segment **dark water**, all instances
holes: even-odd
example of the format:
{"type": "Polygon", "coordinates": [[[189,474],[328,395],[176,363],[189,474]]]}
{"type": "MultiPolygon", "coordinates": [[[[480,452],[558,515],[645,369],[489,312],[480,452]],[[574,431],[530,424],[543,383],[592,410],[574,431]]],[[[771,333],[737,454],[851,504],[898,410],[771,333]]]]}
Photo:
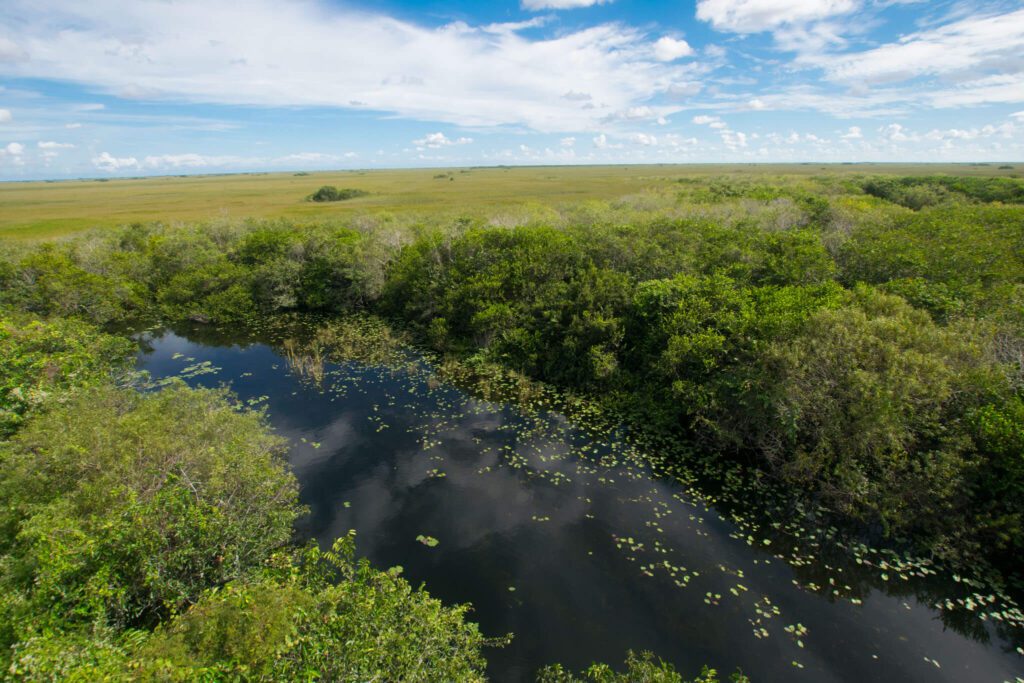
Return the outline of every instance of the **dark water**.
{"type": "Polygon", "coordinates": [[[691,677],[706,663],[727,674],[739,667],[755,681],[1019,681],[1024,672],[1024,657],[996,631],[1000,619],[978,616],[995,604],[950,614],[932,605],[973,593],[947,576],[859,576],[856,563],[815,558],[791,567],[762,538],[753,538],[667,481],[652,480],[632,461],[629,446],[607,435],[597,439],[555,413],[526,414],[513,407],[478,401],[449,386],[428,384],[425,373],[396,372],[354,363],[330,365],[322,387],[298,377],[269,345],[233,344],[188,332],[145,334],[139,365],[158,378],[186,373],[189,384],[211,386],[228,383],[242,399],[267,406],[273,427],[293,443],[290,459],[311,512],[300,531],[325,543],[356,528],[358,551],[380,568],[401,565],[407,578],[448,603],[472,602],[472,617],[487,635],[516,634],[510,646],[488,651],[491,678],[498,681],[531,681],[537,668],[555,661],[579,669],[596,660],[619,664],[629,649],[653,651],[691,677]],[[435,548],[416,541],[420,535],[438,539],[435,548]]]}

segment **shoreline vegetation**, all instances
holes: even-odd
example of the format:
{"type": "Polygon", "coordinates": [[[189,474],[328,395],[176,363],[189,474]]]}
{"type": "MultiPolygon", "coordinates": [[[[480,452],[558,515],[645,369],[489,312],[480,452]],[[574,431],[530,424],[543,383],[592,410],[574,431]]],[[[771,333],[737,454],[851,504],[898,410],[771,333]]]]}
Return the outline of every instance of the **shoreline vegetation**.
{"type": "MultiPolygon", "coordinates": [[[[37,244],[0,241],[0,490],[6,505],[0,515],[0,628],[5,676],[15,679],[294,679],[483,680],[486,646],[500,646],[506,636],[486,637],[466,618],[468,606],[447,607],[401,579],[400,568],[381,571],[356,558],[351,535],[327,550],[291,545],[291,526],[301,513],[294,479],[281,457],[286,445],[269,431],[264,414],[236,404],[231,394],[170,384],[157,390],[132,372],[135,345],[122,332],[142,318],[236,326],[295,315],[318,321],[312,333],[280,340],[287,362],[313,380],[332,356],[385,365],[404,362],[401,349],[412,343],[430,351],[437,377],[485,397],[552,407],[587,425],[628,425],[650,457],[645,466],[725,511],[752,542],[801,533],[805,552],[840,545],[847,560],[884,578],[958,571],[970,589],[942,617],[968,633],[992,613],[1001,633],[1019,645],[1024,618],[1013,599],[1024,592],[1018,564],[1024,540],[1024,180],[989,176],[807,176],[686,177],[618,199],[453,216],[358,215],[330,220],[229,220],[187,225],[134,224],[37,244]]],[[[599,664],[577,677],[556,666],[540,673],[542,681],[683,680],[672,668],[647,655],[630,655],[623,675],[599,664]]],[[[799,553],[781,556],[799,568],[799,553]]]]}

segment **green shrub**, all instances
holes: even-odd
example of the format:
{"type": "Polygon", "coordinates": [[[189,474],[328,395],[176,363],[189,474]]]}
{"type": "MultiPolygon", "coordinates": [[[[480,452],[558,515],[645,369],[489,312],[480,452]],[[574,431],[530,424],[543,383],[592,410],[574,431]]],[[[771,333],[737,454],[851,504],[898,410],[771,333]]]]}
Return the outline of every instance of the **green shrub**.
{"type": "Polygon", "coordinates": [[[22,680],[196,681],[201,680],[290,681],[303,680],[350,681],[485,681],[482,647],[502,644],[505,640],[484,639],[475,624],[465,621],[468,606],[445,607],[421,589],[415,590],[401,576],[398,568],[385,572],[373,569],[365,560],[355,561],[353,535],[339,539],[329,552],[310,547],[295,556],[279,555],[271,560],[270,567],[245,580],[234,581],[210,591],[188,609],[151,632],[129,632],[119,638],[72,631],[27,640],[14,647],[11,670],[22,680]]]}
{"type": "Polygon", "coordinates": [[[329,202],[342,201],[368,195],[369,193],[360,189],[347,188],[339,189],[333,186],[323,186],[315,192],[307,197],[307,201],[320,202],[329,202]]]}
{"type": "Polygon", "coordinates": [[[1010,204],[1024,203],[1024,181],[1002,177],[946,176],[910,176],[912,177],[872,178],[865,181],[862,187],[866,193],[897,203],[912,209],[917,210],[959,198],[985,203],[1000,202],[1010,204]]]}
{"type": "Polygon", "coordinates": [[[744,430],[756,426],[750,439],[766,463],[786,480],[819,492],[833,508],[865,520],[882,522],[889,529],[927,534],[947,532],[962,519],[969,491],[967,484],[979,450],[964,422],[973,410],[1008,391],[1005,380],[986,356],[983,344],[969,328],[951,329],[938,326],[924,313],[911,308],[902,299],[860,287],[843,308],[821,311],[810,317],[799,335],[770,344],[760,356],[764,374],[756,388],[766,412],[738,411],[722,418],[744,430]]]}
{"type": "Polygon", "coordinates": [[[674,278],[641,283],[634,296],[625,332],[629,343],[622,365],[633,374],[637,393],[653,404],[651,408],[670,424],[713,437],[719,442],[743,446],[748,436],[739,428],[723,432],[718,416],[736,409],[741,402],[748,400],[745,394],[756,371],[759,351],[769,342],[794,335],[808,317],[821,308],[837,305],[842,291],[834,284],[790,287],[745,287],[722,275],[706,277],[681,275],[674,278]]]}
{"type": "Polygon", "coordinates": [[[7,556],[0,567],[0,585],[24,597],[16,615],[23,637],[47,628],[93,625],[117,629],[156,625],[163,617],[196,601],[206,589],[244,576],[290,539],[292,522],[298,514],[296,482],[281,458],[283,440],[270,434],[261,414],[236,409],[223,391],[193,390],[179,384],[149,395],[104,387],[87,390],[31,420],[0,451],[0,494],[7,503],[1,514],[0,552],[7,556]]]}
{"type": "MultiPolygon", "coordinates": [[[[546,668],[538,674],[538,683],[684,683],[683,678],[672,665],[662,661],[655,662],[653,654],[649,653],[636,654],[631,651],[627,657],[624,671],[617,672],[605,663],[594,664],[578,675],[567,671],[560,665],[554,665],[546,668]]],[[[716,671],[705,666],[698,677],[689,683],[718,683],[719,679],[716,671]]],[[[735,673],[728,679],[734,683],[749,683],[749,679],[741,673],[735,673]]]]}
{"type": "Polygon", "coordinates": [[[853,231],[847,241],[836,250],[842,281],[850,287],[859,282],[883,285],[931,312],[942,321],[954,314],[986,315],[1000,308],[1003,296],[989,296],[992,290],[1024,282],[1024,213],[1017,207],[962,206],[927,210],[894,221],[866,222],[853,231]]]}
{"type": "Polygon", "coordinates": [[[139,283],[128,282],[85,270],[57,246],[45,244],[25,256],[6,276],[8,284],[0,294],[0,304],[6,304],[43,316],[79,317],[99,323],[126,319],[144,306],[144,296],[139,283]]]}
{"type": "Polygon", "coordinates": [[[385,572],[372,569],[366,560],[354,561],[353,535],[339,539],[330,552],[308,549],[299,560],[279,568],[273,575],[250,582],[237,582],[209,594],[187,612],[159,630],[132,654],[140,680],[193,680],[204,677],[225,678],[243,676],[250,680],[275,681],[307,679],[313,673],[318,680],[482,681],[485,664],[480,648],[501,642],[484,639],[475,625],[465,621],[467,606],[446,607],[421,589],[415,590],[399,576],[400,568],[385,572]]]}
{"type": "Polygon", "coordinates": [[[7,437],[16,430],[26,417],[51,402],[66,400],[68,394],[86,387],[104,383],[127,372],[132,365],[135,345],[125,339],[101,333],[89,324],[71,319],[36,320],[24,315],[0,316],[0,438],[7,437]]]}

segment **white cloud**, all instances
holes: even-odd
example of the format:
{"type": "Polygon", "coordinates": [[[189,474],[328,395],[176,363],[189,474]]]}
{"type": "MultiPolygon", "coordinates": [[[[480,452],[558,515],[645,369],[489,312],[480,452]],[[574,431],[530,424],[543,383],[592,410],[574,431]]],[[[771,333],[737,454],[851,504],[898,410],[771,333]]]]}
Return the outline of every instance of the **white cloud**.
{"type": "Polygon", "coordinates": [[[860,4],[858,0],[697,0],[697,18],[710,23],[716,30],[740,33],[754,33],[773,30],[785,25],[801,24],[851,12],[857,9],[860,4]]]}
{"type": "Polygon", "coordinates": [[[629,138],[633,143],[644,146],[654,146],[658,144],[657,138],[655,136],[643,133],[634,133],[629,138]]]}
{"type": "Polygon", "coordinates": [[[39,149],[46,150],[71,149],[75,147],[75,145],[70,143],[61,143],[53,141],[40,141],[36,143],[39,149]]]}
{"type": "Polygon", "coordinates": [[[663,136],[662,138],[667,145],[672,147],[693,146],[698,144],[698,141],[696,137],[684,138],[679,135],[670,133],[663,136]]]}
{"type": "Polygon", "coordinates": [[[1024,9],[997,16],[971,17],[936,28],[903,37],[900,41],[863,52],[835,56],[824,64],[828,78],[845,83],[872,84],[903,81],[922,76],[959,76],[959,80],[976,80],[990,72],[1001,73],[1005,82],[988,82],[990,86],[1008,85],[1017,90],[1017,98],[1001,101],[1023,101],[1024,95],[1019,78],[1005,83],[1006,78],[1024,71],[1024,63],[1019,56],[1024,53],[1024,9]]]}
{"type": "Polygon", "coordinates": [[[863,137],[862,131],[860,127],[856,126],[851,126],[846,133],[841,136],[842,139],[850,140],[855,139],[862,139],[863,137]]]}
{"type": "Polygon", "coordinates": [[[12,142],[0,149],[0,159],[10,157],[10,163],[15,166],[25,166],[25,161],[22,155],[24,152],[24,146],[21,144],[16,142],[12,142]]]}
{"type": "Polygon", "coordinates": [[[575,146],[576,141],[576,137],[565,137],[560,140],[560,146],[564,148],[571,148],[575,146]]]}
{"type": "Polygon", "coordinates": [[[225,161],[223,158],[214,160],[202,155],[193,153],[178,154],[154,155],[145,157],[142,163],[143,166],[156,169],[165,168],[200,168],[215,165],[219,165],[225,161]]]}
{"type": "Polygon", "coordinates": [[[12,121],[13,117],[11,112],[7,109],[0,109],[0,123],[6,123],[12,121]]]}
{"type": "Polygon", "coordinates": [[[614,149],[622,149],[622,144],[614,144],[610,142],[606,134],[602,133],[593,138],[592,141],[595,148],[603,150],[614,149]]]}
{"type": "Polygon", "coordinates": [[[699,94],[703,88],[703,84],[696,81],[676,83],[669,86],[667,93],[671,96],[678,98],[684,98],[699,94]]]}
{"type": "Polygon", "coordinates": [[[698,125],[711,125],[709,124],[720,122],[720,118],[716,116],[702,115],[698,115],[693,117],[692,122],[698,125]]]}
{"type": "Polygon", "coordinates": [[[82,127],[82,124],[77,122],[73,122],[75,123],[71,123],[65,124],[65,128],[68,129],[77,129],[82,127]]]}
{"type": "Polygon", "coordinates": [[[721,130],[720,134],[723,142],[729,149],[734,150],[740,148],[747,147],[747,136],[745,133],[726,130],[721,130]]]}
{"type": "Polygon", "coordinates": [[[114,171],[126,169],[136,169],[162,171],[170,171],[186,169],[223,169],[285,167],[328,167],[359,156],[353,152],[334,154],[319,152],[297,152],[282,156],[272,157],[246,157],[227,155],[207,155],[196,153],[188,153],[149,155],[139,161],[133,157],[118,159],[105,152],[92,160],[95,167],[106,171],[114,171]]]}
{"type": "Polygon", "coordinates": [[[572,101],[589,102],[593,100],[592,96],[588,93],[570,90],[562,95],[562,98],[572,101]]]}
{"type": "Polygon", "coordinates": [[[450,139],[441,132],[428,133],[424,138],[412,141],[417,148],[424,148],[435,149],[455,145],[462,145],[469,144],[473,142],[472,138],[465,137],[461,137],[454,140],[450,139]]]}
{"type": "Polygon", "coordinates": [[[686,41],[665,36],[656,41],[653,47],[654,54],[656,59],[663,62],[669,62],[683,57],[692,55],[694,51],[686,41]]]}
{"type": "Polygon", "coordinates": [[[0,62],[9,61],[11,62],[23,60],[27,56],[24,50],[10,39],[2,37],[0,37],[0,62]]]}
{"type": "Polygon", "coordinates": [[[552,9],[556,10],[582,8],[597,5],[605,4],[613,0],[522,0],[521,5],[523,9],[534,11],[546,9],[552,9]]]}
{"type": "Polygon", "coordinates": [[[924,135],[925,139],[932,140],[971,140],[976,139],[981,132],[976,129],[962,130],[964,129],[952,129],[944,130],[935,129],[924,135]]]}
{"type": "Polygon", "coordinates": [[[139,161],[134,157],[117,158],[107,152],[103,152],[91,159],[92,163],[96,169],[108,172],[116,172],[122,170],[139,168],[139,161]]]}
{"type": "Polygon", "coordinates": [[[112,95],[145,89],[150,99],[235,105],[357,107],[392,113],[409,118],[463,126],[518,125],[549,133],[597,130],[606,113],[643,105],[675,83],[693,81],[693,65],[655,60],[647,31],[611,22],[538,39],[519,32],[524,23],[472,26],[459,22],[439,27],[422,26],[382,15],[340,7],[325,0],[250,0],[244,3],[211,3],[206,0],[125,3],[121,0],[47,0],[4,0],[3,24],[18,27],[18,40],[31,59],[0,63],[0,77],[58,79],[112,95]],[[594,102],[578,102],[562,95],[579,91],[582,83],[594,102]],[[502,74],[501,89],[495,87],[495,74],[502,74]]]}
{"type": "Polygon", "coordinates": [[[655,108],[645,105],[626,108],[608,116],[603,120],[609,121],[616,120],[624,120],[633,121],[647,119],[658,119],[662,114],[660,113],[666,110],[663,107],[655,108]]]}
{"type": "Polygon", "coordinates": [[[879,132],[883,138],[893,142],[900,142],[909,140],[910,138],[905,128],[901,124],[893,123],[879,129],[879,132]]]}
{"type": "Polygon", "coordinates": [[[765,102],[758,98],[754,98],[748,102],[748,108],[752,110],[762,110],[766,108],[765,102]]]}
{"type": "Polygon", "coordinates": [[[1014,113],[1010,115],[1011,117],[1024,120],[1024,111],[1020,111],[1014,113]]]}

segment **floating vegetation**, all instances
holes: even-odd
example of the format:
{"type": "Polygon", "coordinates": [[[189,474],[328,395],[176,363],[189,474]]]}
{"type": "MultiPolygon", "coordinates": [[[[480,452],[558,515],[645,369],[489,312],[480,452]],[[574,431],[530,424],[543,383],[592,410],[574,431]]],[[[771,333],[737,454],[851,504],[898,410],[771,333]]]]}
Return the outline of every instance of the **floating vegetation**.
{"type": "Polygon", "coordinates": [[[439,543],[438,539],[428,535],[418,535],[415,540],[424,545],[430,548],[436,547],[439,543]]]}

